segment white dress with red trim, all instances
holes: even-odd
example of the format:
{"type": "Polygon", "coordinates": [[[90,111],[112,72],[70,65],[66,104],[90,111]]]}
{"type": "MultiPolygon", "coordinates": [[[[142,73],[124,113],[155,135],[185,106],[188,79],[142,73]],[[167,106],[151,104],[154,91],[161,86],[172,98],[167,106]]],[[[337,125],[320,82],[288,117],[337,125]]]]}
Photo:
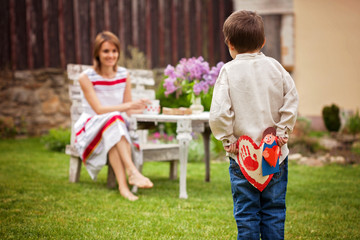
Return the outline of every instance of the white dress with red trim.
{"type": "MultiPolygon", "coordinates": [[[[125,137],[129,143],[132,143],[126,121],[127,115],[118,111],[97,115],[93,110],[81,91],[83,112],[76,123],[74,125],[76,135],[75,140],[75,146],[91,178],[95,180],[102,167],[107,164],[107,153],[114,145],[120,141],[121,137],[125,137]]],[[[97,96],[101,104],[105,106],[117,105],[123,103],[123,98],[126,85],[126,80],[128,74],[126,68],[118,67],[115,78],[110,79],[106,79],[101,76],[92,68],[85,70],[82,74],[86,74],[92,83],[97,96]]]]}

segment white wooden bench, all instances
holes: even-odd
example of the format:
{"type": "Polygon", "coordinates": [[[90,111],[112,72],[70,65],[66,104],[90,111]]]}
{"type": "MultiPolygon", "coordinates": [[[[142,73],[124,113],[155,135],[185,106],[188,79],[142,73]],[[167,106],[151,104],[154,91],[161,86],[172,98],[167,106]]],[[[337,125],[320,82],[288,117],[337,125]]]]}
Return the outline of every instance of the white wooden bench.
{"type": "MultiPolygon", "coordinates": [[[[81,88],[78,82],[78,79],[81,72],[91,67],[90,65],[68,64],[67,67],[67,74],[69,79],[74,82],[69,86],[69,96],[72,102],[71,111],[71,143],[66,148],[66,154],[70,155],[69,182],[78,182],[80,177],[81,168],[82,162],[74,146],[75,136],[73,126],[80,116],[82,112],[81,97],[81,88]]],[[[144,162],[153,161],[166,161],[170,162],[170,179],[177,179],[177,166],[179,158],[179,144],[149,144],[147,141],[147,134],[148,130],[136,130],[136,132],[139,136],[141,151],[133,151],[133,160],[136,167],[141,171],[144,162]]],[[[142,98],[155,99],[155,94],[154,90],[145,88],[145,86],[153,86],[155,83],[153,77],[153,72],[150,70],[136,70],[128,69],[133,87],[132,88],[132,96],[133,100],[142,98]]],[[[109,188],[113,188],[117,186],[115,175],[111,166],[108,164],[108,172],[107,185],[109,188]]],[[[137,189],[133,188],[134,193],[137,189]]],[[[134,131],[132,128],[130,131],[134,131]]]]}

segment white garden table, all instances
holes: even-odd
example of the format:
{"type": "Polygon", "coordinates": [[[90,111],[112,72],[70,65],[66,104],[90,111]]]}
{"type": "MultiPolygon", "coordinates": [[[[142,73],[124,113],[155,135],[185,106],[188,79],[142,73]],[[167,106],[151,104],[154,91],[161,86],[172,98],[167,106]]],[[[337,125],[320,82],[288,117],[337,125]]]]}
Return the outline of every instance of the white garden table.
{"type": "Polygon", "coordinates": [[[161,114],[157,115],[141,114],[134,114],[130,117],[134,119],[132,128],[136,130],[137,128],[137,124],[143,122],[152,122],[156,125],[160,122],[177,122],[177,134],[176,139],[178,140],[180,147],[180,176],[179,180],[180,186],[180,193],[179,197],[184,199],[188,198],[186,187],[186,175],[187,171],[188,151],[189,143],[192,139],[191,132],[201,132],[203,136],[204,144],[205,162],[206,166],[205,181],[210,181],[210,153],[209,144],[210,130],[208,122],[209,122],[209,112],[204,112],[199,114],[183,115],[165,115],[161,114]]]}

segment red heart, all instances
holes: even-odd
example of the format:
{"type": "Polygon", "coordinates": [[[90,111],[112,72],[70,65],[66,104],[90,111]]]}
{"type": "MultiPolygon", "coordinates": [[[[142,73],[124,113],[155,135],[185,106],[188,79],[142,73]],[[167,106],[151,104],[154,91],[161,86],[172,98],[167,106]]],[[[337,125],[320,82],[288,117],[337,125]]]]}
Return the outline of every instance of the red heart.
{"type": "Polygon", "coordinates": [[[277,160],[279,156],[279,146],[276,145],[271,148],[266,148],[265,147],[264,152],[267,151],[268,155],[268,157],[263,156],[265,157],[264,158],[268,163],[271,167],[275,167],[277,163],[277,160]]]}
{"type": "Polygon", "coordinates": [[[262,140],[259,147],[249,136],[243,136],[238,139],[237,144],[239,151],[237,157],[237,162],[243,174],[248,181],[256,188],[260,191],[263,191],[270,181],[273,175],[273,174],[268,175],[264,176],[262,174],[262,156],[263,142],[262,140]]]}

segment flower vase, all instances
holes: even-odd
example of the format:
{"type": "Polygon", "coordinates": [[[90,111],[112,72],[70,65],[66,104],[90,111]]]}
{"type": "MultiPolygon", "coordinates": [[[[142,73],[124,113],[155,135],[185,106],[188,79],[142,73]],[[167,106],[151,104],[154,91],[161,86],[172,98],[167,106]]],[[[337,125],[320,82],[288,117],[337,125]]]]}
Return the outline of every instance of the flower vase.
{"type": "Polygon", "coordinates": [[[201,103],[201,98],[199,97],[195,97],[195,98],[191,106],[190,107],[191,111],[192,109],[192,114],[198,114],[203,112],[204,110],[204,108],[201,103]]]}

